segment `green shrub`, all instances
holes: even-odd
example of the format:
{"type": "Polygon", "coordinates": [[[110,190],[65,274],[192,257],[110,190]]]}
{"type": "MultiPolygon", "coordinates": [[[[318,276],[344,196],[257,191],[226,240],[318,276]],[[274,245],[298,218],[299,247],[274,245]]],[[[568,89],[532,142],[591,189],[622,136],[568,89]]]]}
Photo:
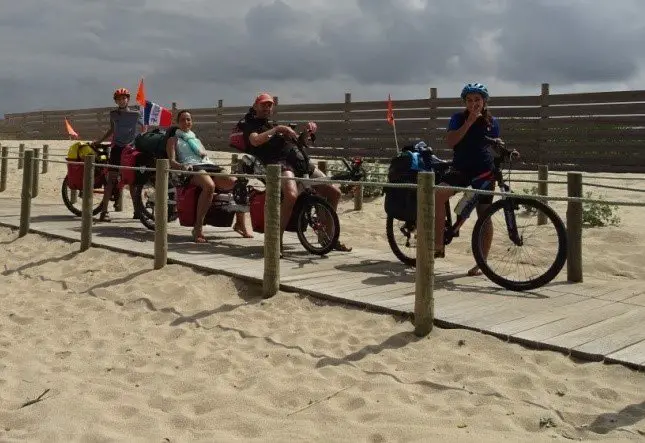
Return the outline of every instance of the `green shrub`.
{"type": "MultiPolygon", "coordinates": [[[[618,206],[606,203],[594,202],[583,202],[583,213],[582,215],[584,227],[602,227],[612,225],[616,226],[620,224],[620,217],[616,214],[618,211],[618,206]]],[[[603,200],[603,197],[593,197],[592,192],[586,192],[586,198],[589,199],[603,200]]]]}

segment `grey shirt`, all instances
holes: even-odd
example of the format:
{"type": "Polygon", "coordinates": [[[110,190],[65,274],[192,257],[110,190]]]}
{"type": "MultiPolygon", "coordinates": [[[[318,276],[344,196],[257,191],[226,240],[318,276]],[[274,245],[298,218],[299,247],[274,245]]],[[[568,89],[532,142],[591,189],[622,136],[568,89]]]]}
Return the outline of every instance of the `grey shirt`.
{"type": "Polygon", "coordinates": [[[140,113],[138,111],[129,109],[119,109],[110,111],[110,120],[113,133],[113,143],[118,146],[125,146],[133,144],[136,136],[141,132],[141,125],[143,125],[143,120],[140,113]]]}

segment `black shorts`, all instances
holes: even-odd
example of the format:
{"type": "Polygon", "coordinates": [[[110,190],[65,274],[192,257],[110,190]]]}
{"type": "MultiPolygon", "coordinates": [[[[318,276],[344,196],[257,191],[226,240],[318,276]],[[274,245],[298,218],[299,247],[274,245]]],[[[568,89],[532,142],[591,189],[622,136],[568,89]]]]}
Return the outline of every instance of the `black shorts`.
{"type": "Polygon", "coordinates": [[[115,165],[119,166],[121,163],[121,155],[125,147],[124,146],[112,145],[110,149],[109,158],[108,163],[111,165],[115,165]]]}
{"type": "MultiPolygon", "coordinates": [[[[477,174],[467,173],[457,170],[451,169],[441,178],[441,183],[456,187],[471,187],[474,189],[494,191],[495,183],[493,172],[486,172],[477,174]]],[[[479,195],[478,197],[478,204],[491,204],[493,200],[493,195],[479,195]]]]}
{"type": "MultiPolygon", "coordinates": [[[[299,170],[299,168],[292,166],[288,162],[284,161],[274,163],[281,165],[281,172],[289,171],[293,172],[295,177],[301,177],[304,175],[304,171],[299,170]]],[[[307,167],[307,174],[311,176],[315,169],[315,165],[309,164],[307,167]]]]}

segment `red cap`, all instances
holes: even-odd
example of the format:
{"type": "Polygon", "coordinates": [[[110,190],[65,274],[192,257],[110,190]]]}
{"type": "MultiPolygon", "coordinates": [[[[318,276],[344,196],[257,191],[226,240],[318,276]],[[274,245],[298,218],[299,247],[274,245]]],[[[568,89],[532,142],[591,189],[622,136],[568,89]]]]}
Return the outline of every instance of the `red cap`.
{"type": "Polygon", "coordinates": [[[254,104],[258,105],[257,104],[269,102],[274,103],[274,101],[273,96],[268,93],[260,93],[256,98],[254,104]]]}

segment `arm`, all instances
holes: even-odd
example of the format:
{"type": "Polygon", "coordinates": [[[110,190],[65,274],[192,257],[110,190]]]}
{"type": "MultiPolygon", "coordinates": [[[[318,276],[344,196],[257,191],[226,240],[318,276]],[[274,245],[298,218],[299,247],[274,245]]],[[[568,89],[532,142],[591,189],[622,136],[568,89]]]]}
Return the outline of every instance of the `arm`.
{"type": "Polygon", "coordinates": [[[270,138],[279,133],[285,135],[289,136],[295,139],[298,137],[294,130],[287,126],[283,125],[278,125],[270,129],[261,133],[253,132],[249,133],[249,141],[252,147],[256,147],[263,144],[268,142],[270,138]]]}
{"type": "Polygon", "coordinates": [[[105,140],[112,135],[113,131],[113,123],[111,120],[110,125],[110,127],[103,137],[102,137],[94,143],[98,144],[102,143],[105,140]]]}
{"type": "Polygon", "coordinates": [[[479,116],[472,113],[465,120],[461,126],[459,120],[455,115],[451,119],[449,125],[446,139],[448,144],[453,149],[463,138],[472,125],[477,119],[479,116]]]}
{"type": "Polygon", "coordinates": [[[278,127],[277,126],[261,133],[254,132],[250,133],[249,137],[249,141],[252,147],[256,147],[263,144],[268,142],[278,131],[278,127]]]}
{"type": "Polygon", "coordinates": [[[169,138],[166,144],[166,151],[171,169],[182,170],[184,169],[183,165],[176,160],[176,150],[177,138],[173,136],[169,138]]]}

